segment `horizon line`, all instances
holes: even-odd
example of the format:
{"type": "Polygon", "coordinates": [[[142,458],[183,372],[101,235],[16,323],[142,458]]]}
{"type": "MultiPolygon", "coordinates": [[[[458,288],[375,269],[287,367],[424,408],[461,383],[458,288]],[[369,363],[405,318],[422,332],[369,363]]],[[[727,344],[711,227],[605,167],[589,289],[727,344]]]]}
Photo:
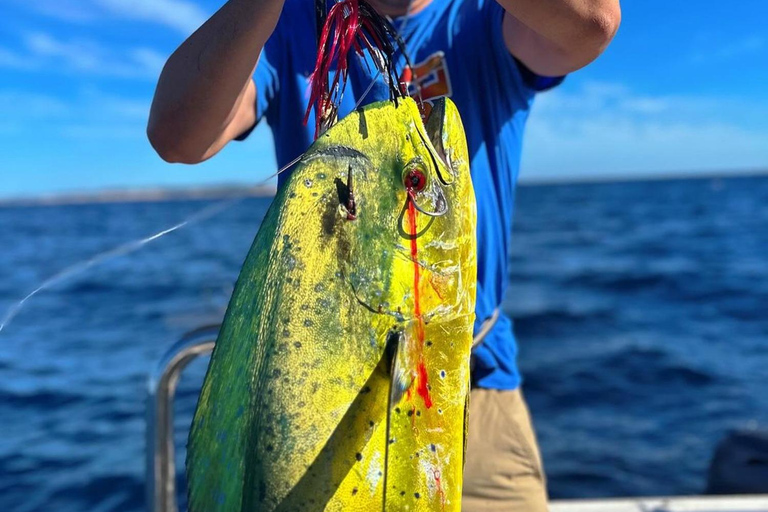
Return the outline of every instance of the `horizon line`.
{"type": "Polygon", "coordinates": [[[600,174],[581,176],[521,177],[517,183],[522,186],[537,186],[571,184],[589,184],[662,181],[685,180],[698,180],[760,177],[768,176],[768,167],[755,168],[703,171],[690,170],[664,171],[640,173],[614,174],[600,174]]]}
{"type": "MultiPolygon", "coordinates": [[[[276,191],[275,185],[252,185],[234,182],[208,185],[172,185],[168,186],[150,185],[143,187],[118,187],[88,190],[43,193],[35,195],[0,196],[0,207],[49,206],[96,204],[179,201],[192,200],[210,200],[240,197],[272,197],[276,191]]],[[[693,171],[655,172],[629,175],[621,174],[612,174],[585,176],[523,177],[517,181],[521,187],[551,186],[572,184],[576,185],[686,180],[732,179],[768,176],[768,168],[755,168],[712,171],[693,171]]]]}

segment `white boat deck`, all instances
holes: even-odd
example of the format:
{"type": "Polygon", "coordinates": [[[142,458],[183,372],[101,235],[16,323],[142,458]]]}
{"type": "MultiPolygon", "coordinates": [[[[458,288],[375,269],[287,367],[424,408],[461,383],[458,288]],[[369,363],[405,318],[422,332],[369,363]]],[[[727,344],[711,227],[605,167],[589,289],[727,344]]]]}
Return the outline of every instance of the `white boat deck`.
{"type": "Polygon", "coordinates": [[[553,501],[550,505],[550,512],[768,512],[768,495],[754,495],[752,496],[710,496],[658,498],[571,500],[553,501]]]}

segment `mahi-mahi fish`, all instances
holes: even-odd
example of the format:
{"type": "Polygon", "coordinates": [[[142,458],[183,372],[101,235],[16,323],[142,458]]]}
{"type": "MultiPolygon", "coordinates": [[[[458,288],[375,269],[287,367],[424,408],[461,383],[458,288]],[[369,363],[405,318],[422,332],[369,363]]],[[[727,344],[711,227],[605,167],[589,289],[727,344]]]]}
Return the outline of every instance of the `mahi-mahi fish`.
{"type": "Polygon", "coordinates": [[[397,102],[385,101],[352,112],[320,136],[299,161],[267,213],[241,271],[213,352],[189,436],[187,467],[190,511],[198,512],[225,511],[460,511],[476,277],[475,201],[469,171],[466,142],[459,114],[450,99],[437,99],[426,122],[417,103],[407,97],[397,102]]]}

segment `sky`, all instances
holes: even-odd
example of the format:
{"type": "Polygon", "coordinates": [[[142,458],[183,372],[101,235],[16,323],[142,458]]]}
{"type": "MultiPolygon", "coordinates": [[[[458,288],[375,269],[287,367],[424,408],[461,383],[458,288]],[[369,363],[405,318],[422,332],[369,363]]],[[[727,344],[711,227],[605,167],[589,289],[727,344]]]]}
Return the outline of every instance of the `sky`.
{"type": "MultiPolygon", "coordinates": [[[[195,166],[166,164],[155,155],[145,136],[146,121],[157,77],[167,56],[223,3],[209,0],[0,0],[0,180],[0,197],[32,196],[105,189],[218,184],[255,184],[276,171],[269,129],[261,125],[245,143],[232,143],[211,161],[195,166]]],[[[521,179],[530,181],[617,178],[686,173],[690,175],[768,170],[768,17],[766,0],[674,2],[667,0],[624,0],[622,27],[609,49],[595,63],[569,76],[561,87],[537,97],[525,136],[521,179]]]]}

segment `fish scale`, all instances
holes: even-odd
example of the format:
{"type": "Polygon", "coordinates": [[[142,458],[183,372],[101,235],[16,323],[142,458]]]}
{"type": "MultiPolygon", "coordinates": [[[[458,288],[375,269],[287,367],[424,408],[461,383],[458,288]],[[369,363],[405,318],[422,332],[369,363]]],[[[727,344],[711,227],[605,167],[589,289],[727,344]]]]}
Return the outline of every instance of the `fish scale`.
{"type": "Polygon", "coordinates": [[[476,276],[475,207],[463,130],[456,107],[447,99],[425,125],[415,101],[406,98],[398,103],[380,102],[354,112],[326,131],[309,149],[274,199],[242,268],[213,353],[190,432],[187,463],[190,511],[460,510],[460,504],[476,276]],[[420,190],[409,188],[403,178],[415,170],[425,179],[420,190]],[[445,214],[433,215],[447,204],[445,214]]]}

